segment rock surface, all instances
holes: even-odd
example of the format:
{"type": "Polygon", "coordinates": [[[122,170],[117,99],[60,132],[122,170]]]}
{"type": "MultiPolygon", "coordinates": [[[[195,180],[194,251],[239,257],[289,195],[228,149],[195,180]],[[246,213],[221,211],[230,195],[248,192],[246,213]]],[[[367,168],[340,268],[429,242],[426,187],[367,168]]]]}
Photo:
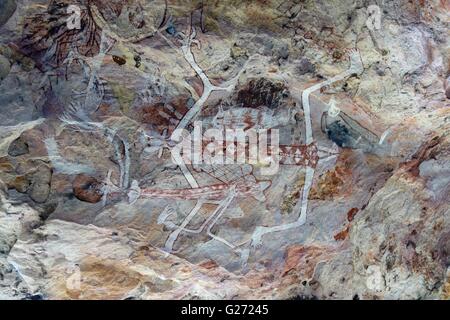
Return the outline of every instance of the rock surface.
{"type": "MultiPolygon", "coordinates": [[[[449,3],[444,1],[379,1],[380,23],[369,16],[369,0],[332,0],[204,1],[8,0],[0,2],[0,299],[432,299],[450,299],[450,192],[449,3]],[[278,131],[280,164],[275,173],[267,174],[267,160],[276,157],[270,153],[250,163],[219,164],[206,162],[217,154],[204,151],[202,164],[179,163],[172,155],[178,146],[177,129],[196,135],[199,121],[203,133],[208,132],[198,144],[206,148],[223,129],[278,131]],[[80,10],[80,29],[68,24],[67,6],[76,5],[80,10]]],[[[249,139],[245,149],[258,146],[249,139]]]]}
{"type": "Polygon", "coordinates": [[[15,0],[4,0],[0,2],[0,27],[5,24],[14,13],[16,9],[17,5],[15,0]]]}

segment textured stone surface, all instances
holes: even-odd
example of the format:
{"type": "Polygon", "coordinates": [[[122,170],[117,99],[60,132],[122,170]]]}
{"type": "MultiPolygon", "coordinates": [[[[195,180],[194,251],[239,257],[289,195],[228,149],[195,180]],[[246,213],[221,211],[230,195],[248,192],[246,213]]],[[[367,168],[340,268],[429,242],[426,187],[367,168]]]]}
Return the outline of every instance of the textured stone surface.
{"type": "Polygon", "coordinates": [[[2,55],[0,55],[0,81],[1,81],[9,74],[10,70],[10,63],[8,59],[2,55]]]}
{"type": "Polygon", "coordinates": [[[14,13],[16,9],[17,5],[15,0],[4,0],[0,2],[0,27],[5,24],[14,13]]]}
{"type": "Polygon", "coordinates": [[[288,299],[450,299],[450,195],[449,4],[444,1],[378,1],[381,17],[379,29],[368,17],[369,0],[309,1],[178,1],[127,1],[9,0],[0,2],[0,299],[288,299]],[[279,142],[285,152],[298,148],[303,165],[282,162],[276,174],[264,175],[265,162],[219,166],[202,165],[184,167],[174,162],[170,150],[176,146],[175,129],[181,127],[192,133],[197,120],[207,129],[279,129],[279,142]],[[81,29],[68,30],[66,9],[70,3],[80,6],[81,29]]]}

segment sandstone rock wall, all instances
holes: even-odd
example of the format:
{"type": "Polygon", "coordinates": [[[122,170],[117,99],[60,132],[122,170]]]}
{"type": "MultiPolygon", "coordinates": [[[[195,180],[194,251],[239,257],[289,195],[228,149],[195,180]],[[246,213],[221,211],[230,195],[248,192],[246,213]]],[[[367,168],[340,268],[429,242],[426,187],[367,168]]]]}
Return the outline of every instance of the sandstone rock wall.
{"type": "Polygon", "coordinates": [[[8,0],[0,2],[0,299],[256,299],[449,299],[450,197],[449,3],[445,1],[288,0],[221,1],[133,0],[125,1],[8,0]],[[173,161],[171,152],[177,145],[176,128],[194,134],[196,121],[201,121],[204,129],[277,129],[284,159],[275,174],[264,174],[265,163],[184,165],[173,161]],[[75,29],[67,21],[81,23],[75,29]]]}

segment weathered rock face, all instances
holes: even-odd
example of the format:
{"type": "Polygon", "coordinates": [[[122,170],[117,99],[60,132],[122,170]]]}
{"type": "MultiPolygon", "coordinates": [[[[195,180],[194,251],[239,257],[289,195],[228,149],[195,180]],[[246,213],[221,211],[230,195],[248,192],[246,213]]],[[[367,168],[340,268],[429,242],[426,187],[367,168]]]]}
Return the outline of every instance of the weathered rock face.
{"type": "Polygon", "coordinates": [[[20,137],[15,140],[9,145],[8,154],[13,157],[20,156],[28,153],[29,151],[28,146],[26,142],[22,137],[20,137]]]}
{"type": "Polygon", "coordinates": [[[286,299],[450,299],[450,122],[448,4],[444,1],[385,1],[377,6],[363,0],[317,1],[204,1],[104,1],[7,0],[0,2],[0,299],[286,299]],[[227,153],[226,164],[218,160],[227,153]]]}
{"type": "Polygon", "coordinates": [[[14,13],[16,9],[17,5],[15,0],[5,0],[0,3],[0,27],[5,24],[14,13]]]}

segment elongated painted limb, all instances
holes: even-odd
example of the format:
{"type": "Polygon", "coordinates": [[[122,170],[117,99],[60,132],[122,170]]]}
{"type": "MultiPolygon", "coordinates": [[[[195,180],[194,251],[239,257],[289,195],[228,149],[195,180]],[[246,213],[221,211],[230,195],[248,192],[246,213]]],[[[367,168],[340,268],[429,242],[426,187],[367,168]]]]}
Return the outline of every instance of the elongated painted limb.
{"type": "Polygon", "coordinates": [[[304,90],[302,94],[302,103],[304,111],[305,118],[306,132],[306,144],[313,143],[312,126],[310,111],[310,99],[309,101],[310,94],[324,87],[332,84],[335,82],[343,80],[352,75],[357,74],[361,74],[364,70],[359,52],[356,50],[352,50],[349,52],[349,56],[350,64],[349,69],[327,80],[312,86],[304,90]]]}
{"type": "MultiPolygon", "coordinates": [[[[181,130],[185,128],[200,111],[212,92],[216,90],[224,90],[231,91],[237,81],[238,77],[234,79],[231,83],[226,83],[227,87],[225,88],[213,86],[205,73],[197,63],[191,50],[191,46],[194,41],[196,34],[195,28],[192,28],[192,33],[188,36],[184,36],[181,32],[180,34],[184,39],[182,47],[182,51],[185,59],[200,78],[203,84],[203,92],[201,96],[184,116],[178,124],[171,136],[171,140],[178,142],[181,142],[182,137],[180,135],[181,130]]],[[[194,188],[198,187],[198,184],[194,177],[186,165],[181,157],[177,154],[173,158],[178,166],[179,166],[188,183],[194,188]]],[[[240,76],[240,72],[238,76],[240,76]]]]}
{"type": "Polygon", "coordinates": [[[228,195],[219,206],[217,211],[218,211],[214,219],[207,229],[207,234],[212,238],[217,241],[221,242],[227,246],[233,249],[237,247],[226,240],[213,234],[211,230],[229,206],[235,197],[236,196],[236,192],[234,188],[232,188],[229,193],[228,195]]]}
{"type": "MultiPolygon", "coordinates": [[[[201,227],[195,230],[191,230],[186,228],[186,227],[199,211],[202,205],[210,202],[202,199],[197,201],[196,205],[194,207],[182,223],[177,229],[170,234],[165,244],[165,250],[172,253],[174,244],[181,232],[193,233],[197,234],[203,231],[206,225],[212,220],[212,223],[208,226],[207,230],[207,234],[215,240],[220,241],[234,250],[235,246],[227,241],[215,235],[211,231],[212,227],[214,226],[229,206],[236,195],[235,191],[236,190],[232,189],[227,197],[220,202],[218,207],[214,211],[208,219],[203,223],[201,227]]],[[[172,215],[174,213],[169,211],[164,210],[162,214],[161,221],[158,217],[158,223],[164,223],[168,216],[172,215]]]]}
{"type": "Polygon", "coordinates": [[[130,168],[130,156],[129,151],[130,147],[127,141],[124,139],[122,139],[117,133],[113,138],[112,142],[114,147],[115,156],[119,165],[119,171],[120,175],[119,188],[124,189],[128,188],[129,184],[130,168]],[[124,154],[120,154],[122,149],[124,150],[124,154]]]}
{"type": "Polygon", "coordinates": [[[197,63],[191,49],[192,44],[195,43],[199,46],[199,41],[195,40],[196,34],[196,30],[193,26],[190,36],[185,36],[181,33],[179,33],[183,38],[184,36],[183,43],[181,49],[185,59],[200,78],[205,86],[205,88],[212,88],[213,86],[205,73],[202,69],[197,63]]]}
{"type": "MultiPolygon", "coordinates": [[[[221,210],[224,200],[220,201],[211,201],[209,200],[204,202],[204,204],[215,204],[219,206],[214,210],[214,211],[205,221],[200,227],[196,229],[192,229],[182,228],[182,231],[187,233],[198,234],[202,232],[212,219],[216,216],[217,212],[221,210]]],[[[169,206],[171,205],[168,205],[159,216],[158,219],[158,224],[163,224],[169,227],[173,227],[177,228],[181,227],[172,223],[168,223],[166,222],[167,218],[175,214],[175,213],[174,209],[169,206]]]]}
{"type": "MultiPolygon", "coordinates": [[[[202,107],[209,97],[214,88],[209,79],[205,73],[200,67],[195,60],[194,56],[191,50],[191,46],[193,42],[196,35],[196,31],[193,27],[190,35],[186,36],[182,33],[178,33],[183,37],[183,44],[181,48],[183,55],[185,59],[200,78],[203,84],[203,92],[200,98],[196,102],[184,116],[183,118],[178,124],[174,132],[178,129],[184,129],[191,121],[200,111],[202,107]]],[[[171,138],[174,140],[178,140],[178,138],[173,134],[171,138]]]]}
{"type": "Polygon", "coordinates": [[[169,205],[167,205],[158,217],[157,222],[159,224],[163,224],[169,227],[179,227],[177,226],[171,222],[170,223],[166,222],[167,218],[168,218],[176,213],[174,209],[169,205]]]}
{"type": "Polygon", "coordinates": [[[182,157],[179,152],[172,152],[172,158],[174,161],[179,167],[183,175],[191,187],[192,188],[197,188],[199,187],[198,183],[193,175],[186,165],[182,157]]]}
{"type": "MultiPolygon", "coordinates": [[[[210,222],[210,221],[214,219],[212,226],[216,223],[218,218],[228,206],[231,201],[229,194],[227,197],[219,201],[217,200],[204,200],[202,204],[214,204],[218,206],[213,212],[203,223],[199,228],[195,229],[191,229],[183,228],[183,231],[196,234],[201,233],[204,229],[210,222]]],[[[175,213],[173,209],[166,208],[160,215],[158,219],[158,224],[164,223],[167,218],[175,213]]],[[[235,197],[235,194],[232,196],[235,197]]]]}
{"type": "MultiPolygon", "coordinates": [[[[158,217],[157,222],[159,224],[163,224],[168,227],[173,228],[180,228],[180,226],[176,225],[172,222],[167,222],[167,219],[171,216],[176,214],[176,212],[174,208],[173,208],[169,205],[168,204],[158,217]]],[[[182,228],[182,231],[187,233],[198,234],[202,232],[206,226],[214,217],[218,210],[218,208],[216,208],[216,209],[205,221],[199,228],[194,230],[185,228],[182,228]]],[[[220,205],[221,201],[205,201],[204,204],[215,204],[220,205]]]]}
{"type": "Polygon", "coordinates": [[[388,136],[392,133],[392,128],[389,128],[385,131],[384,131],[379,140],[378,144],[381,145],[383,144],[387,137],[388,136]]]}
{"type": "Polygon", "coordinates": [[[110,170],[109,170],[105,179],[104,185],[102,189],[103,194],[102,197],[102,202],[103,206],[105,206],[108,198],[108,194],[119,192],[123,191],[121,190],[123,189],[119,188],[112,183],[111,178],[112,171],[110,170]]]}
{"type": "Polygon", "coordinates": [[[308,199],[312,183],[315,170],[310,167],[306,167],[305,183],[303,189],[302,196],[301,200],[299,200],[294,208],[294,211],[299,211],[300,214],[297,220],[293,222],[271,227],[258,226],[255,230],[252,236],[251,245],[253,247],[259,247],[262,243],[262,236],[266,234],[276,232],[283,231],[299,227],[305,224],[306,220],[308,205],[308,199]]]}
{"type": "MultiPolygon", "coordinates": [[[[309,98],[311,93],[323,87],[330,85],[335,82],[342,80],[354,74],[359,74],[363,72],[363,66],[358,50],[353,50],[349,52],[350,61],[350,65],[349,69],[338,75],[304,90],[302,94],[302,102],[305,119],[306,131],[306,145],[313,143],[312,123],[311,119],[310,104],[309,98]]],[[[309,192],[311,188],[315,170],[311,167],[306,167],[305,183],[303,187],[302,197],[301,201],[298,201],[294,209],[295,211],[299,210],[300,213],[298,219],[294,222],[272,227],[268,227],[260,226],[256,228],[252,237],[251,245],[254,247],[261,246],[262,236],[269,233],[287,230],[301,226],[306,222],[309,192]]],[[[330,151],[323,148],[321,151],[330,151]]]]}
{"type": "Polygon", "coordinates": [[[95,93],[94,91],[95,83],[97,80],[97,73],[101,66],[105,57],[106,53],[110,50],[114,43],[114,41],[106,35],[106,32],[102,31],[100,45],[99,54],[93,58],[93,64],[91,67],[91,72],[89,82],[86,90],[85,103],[85,107],[88,111],[91,108],[97,108],[99,101],[95,99],[95,93]]]}
{"type": "Polygon", "coordinates": [[[177,142],[179,138],[176,133],[177,133],[177,129],[185,129],[186,127],[192,120],[201,110],[202,107],[209,97],[212,91],[213,90],[209,89],[205,86],[204,85],[204,90],[202,95],[189,110],[180,121],[172,134],[171,139],[177,142]]]}
{"type": "Polygon", "coordinates": [[[185,228],[182,230],[188,233],[198,234],[202,232],[204,229],[209,223],[216,215],[220,210],[223,202],[225,200],[219,201],[208,201],[204,203],[207,204],[217,204],[218,206],[214,211],[205,221],[199,228],[193,230],[185,228]]]}
{"type": "MultiPolygon", "coordinates": [[[[197,63],[191,49],[192,43],[197,43],[195,39],[196,35],[196,30],[193,26],[191,33],[187,36],[180,32],[177,34],[183,38],[182,52],[185,59],[203,82],[203,92],[201,96],[185,115],[181,121],[178,124],[174,132],[178,129],[184,129],[201,110],[202,107],[213,91],[226,91],[231,92],[234,88],[239,78],[246,68],[249,61],[253,59],[254,56],[250,57],[238,74],[233,78],[225,82],[220,86],[214,86],[211,82],[206,74],[203,70],[197,63]]],[[[171,139],[177,141],[178,137],[175,135],[173,133],[171,139]]]]}
{"type": "MultiPolygon", "coordinates": [[[[311,189],[315,171],[315,169],[311,167],[306,167],[305,184],[304,184],[302,197],[300,215],[297,221],[298,222],[302,225],[306,222],[307,211],[308,205],[308,201],[310,190],[311,189]]],[[[297,203],[294,209],[294,210],[298,209],[298,205],[297,203]]]]}
{"type": "Polygon", "coordinates": [[[179,235],[195,216],[198,212],[204,203],[204,199],[201,199],[196,202],[196,204],[189,214],[186,217],[180,226],[174,231],[170,234],[165,244],[165,251],[169,252],[169,253],[173,251],[173,246],[179,235]]]}

